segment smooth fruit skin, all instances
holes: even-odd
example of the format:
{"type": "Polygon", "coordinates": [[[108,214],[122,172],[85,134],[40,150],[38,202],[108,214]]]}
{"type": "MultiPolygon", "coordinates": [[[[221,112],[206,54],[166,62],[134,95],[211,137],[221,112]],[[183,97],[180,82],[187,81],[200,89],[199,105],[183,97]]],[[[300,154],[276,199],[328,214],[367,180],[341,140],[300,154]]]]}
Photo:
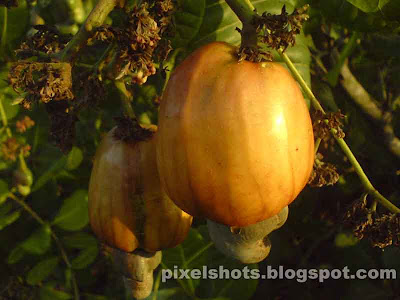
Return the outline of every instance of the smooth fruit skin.
{"type": "Polygon", "coordinates": [[[124,142],[115,138],[113,134],[115,127],[103,139],[96,152],[89,185],[89,217],[91,226],[97,237],[109,245],[129,253],[137,248],[152,252],[176,246],[185,239],[191,225],[192,217],[177,207],[168,197],[161,187],[156,163],[155,134],[150,140],[137,142],[124,142]]]}
{"type": "Polygon", "coordinates": [[[178,66],[170,78],[162,98],[159,116],[159,137],[157,141],[157,162],[163,186],[170,198],[182,209],[192,215],[205,217],[219,223],[234,226],[247,226],[271,217],[294,200],[306,184],[312,170],[314,159],[314,143],[312,126],[308,109],[297,83],[286,69],[278,63],[255,63],[244,61],[238,63],[234,47],[226,43],[214,42],[196,50],[178,66]]]}

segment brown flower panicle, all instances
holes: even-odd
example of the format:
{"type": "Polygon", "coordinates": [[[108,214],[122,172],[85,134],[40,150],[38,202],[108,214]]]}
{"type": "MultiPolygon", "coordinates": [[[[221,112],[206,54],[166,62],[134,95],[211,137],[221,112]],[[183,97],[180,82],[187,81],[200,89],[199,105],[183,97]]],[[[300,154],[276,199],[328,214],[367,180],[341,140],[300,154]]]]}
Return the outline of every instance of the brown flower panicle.
{"type": "Polygon", "coordinates": [[[35,125],[35,122],[28,116],[26,116],[22,119],[17,121],[16,124],[16,131],[20,133],[22,133],[24,132],[35,125]]]}
{"type": "Polygon", "coordinates": [[[47,103],[53,100],[57,101],[64,100],[71,100],[74,98],[72,90],[71,67],[70,63],[41,63],[24,61],[20,61],[11,67],[9,74],[9,81],[14,90],[18,93],[23,93],[27,94],[21,104],[27,109],[30,109],[33,103],[39,102],[47,103]]]}
{"type": "Polygon", "coordinates": [[[10,137],[5,140],[5,141],[1,143],[0,148],[0,149],[2,156],[5,160],[15,162],[20,153],[25,157],[29,156],[30,154],[31,146],[26,144],[26,145],[23,144],[14,137],[10,137]]]}
{"type": "Polygon", "coordinates": [[[368,210],[367,205],[366,196],[363,200],[356,200],[346,212],[343,218],[344,224],[352,229],[355,236],[360,240],[365,238],[375,247],[384,248],[391,245],[400,246],[400,215],[391,213],[389,214],[382,214],[380,215],[374,211],[368,210]]]}

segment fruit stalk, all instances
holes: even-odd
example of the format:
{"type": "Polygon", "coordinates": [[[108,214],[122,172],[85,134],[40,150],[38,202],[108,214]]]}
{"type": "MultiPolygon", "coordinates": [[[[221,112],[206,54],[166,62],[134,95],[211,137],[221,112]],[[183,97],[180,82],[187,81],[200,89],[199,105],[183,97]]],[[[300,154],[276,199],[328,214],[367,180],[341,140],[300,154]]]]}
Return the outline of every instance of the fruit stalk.
{"type": "Polygon", "coordinates": [[[210,236],[214,242],[217,249],[226,255],[238,260],[246,264],[257,263],[265,259],[270,254],[271,244],[268,235],[273,231],[281,227],[286,222],[288,215],[288,208],[286,205],[278,214],[258,223],[244,227],[231,227],[207,220],[207,224],[210,236]]]}

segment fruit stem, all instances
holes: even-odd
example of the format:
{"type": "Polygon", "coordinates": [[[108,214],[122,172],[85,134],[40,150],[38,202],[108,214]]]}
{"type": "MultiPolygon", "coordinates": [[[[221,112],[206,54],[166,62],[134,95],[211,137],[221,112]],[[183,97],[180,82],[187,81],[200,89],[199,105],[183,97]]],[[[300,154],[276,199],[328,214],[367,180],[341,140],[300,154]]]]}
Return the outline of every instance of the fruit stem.
{"type": "Polygon", "coordinates": [[[257,14],[256,15],[255,9],[250,0],[226,0],[226,2],[238,17],[242,23],[250,23],[257,14]]]}
{"type": "Polygon", "coordinates": [[[253,22],[254,18],[258,17],[254,7],[250,1],[251,0],[226,0],[226,2],[229,6],[239,18],[243,25],[241,32],[242,41],[241,44],[241,48],[246,47],[257,47],[257,34],[256,29],[253,22]]]}
{"type": "Polygon", "coordinates": [[[124,82],[120,80],[116,80],[115,83],[116,88],[117,88],[120,93],[125,112],[126,112],[127,116],[132,119],[136,119],[136,116],[133,109],[131,104],[132,98],[132,96],[130,92],[128,91],[124,82]]]}

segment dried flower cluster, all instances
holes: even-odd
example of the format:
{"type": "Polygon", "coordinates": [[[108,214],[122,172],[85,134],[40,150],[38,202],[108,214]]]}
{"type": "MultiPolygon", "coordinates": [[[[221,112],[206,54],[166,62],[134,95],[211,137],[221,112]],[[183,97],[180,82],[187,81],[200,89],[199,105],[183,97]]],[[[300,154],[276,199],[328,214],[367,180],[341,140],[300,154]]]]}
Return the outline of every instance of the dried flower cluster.
{"type": "Polygon", "coordinates": [[[5,160],[11,161],[15,161],[21,152],[23,156],[25,157],[30,155],[31,146],[29,145],[24,145],[19,142],[16,138],[12,137],[10,137],[3,142],[1,143],[0,148],[2,156],[5,160]]]}
{"type": "Polygon", "coordinates": [[[336,183],[339,179],[339,175],[336,168],[333,164],[323,162],[322,159],[322,154],[318,153],[317,152],[317,157],[314,163],[313,169],[311,175],[309,179],[308,184],[313,187],[319,187],[332,185],[336,183]]]}
{"type": "Polygon", "coordinates": [[[133,83],[144,84],[147,80],[148,76],[155,74],[156,70],[153,60],[162,60],[166,58],[171,49],[169,43],[160,43],[162,35],[167,29],[170,23],[172,9],[173,9],[172,1],[168,0],[155,1],[152,5],[145,2],[138,7],[134,7],[132,10],[127,12],[128,16],[127,23],[123,28],[119,28],[108,26],[99,27],[94,37],[95,39],[108,42],[117,42],[118,52],[118,72],[115,79],[120,79],[126,76],[130,76],[133,83]]]}
{"type": "Polygon", "coordinates": [[[35,122],[28,116],[26,116],[22,119],[17,121],[16,124],[16,131],[20,133],[22,133],[24,132],[35,125],[35,122]]]}
{"type": "Polygon", "coordinates": [[[40,101],[44,103],[47,103],[53,100],[72,100],[74,97],[72,91],[71,66],[69,63],[41,63],[24,61],[20,61],[10,69],[9,77],[9,81],[13,88],[18,93],[26,93],[26,96],[21,103],[26,109],[30,109],[33,103],[40,101]]]}
{"type": "Polygon", "coordinates": [[[339,111],[334,113],[328,113],[324,115],[321,111],[317,110],[313,112],[312,117],[313,124],[314,136],[322,139],[323,140],[329,138],[331,133],[331,129],[334,129],[336,131],[335,135],[339,138],[344,138],[345,134],[342,129],[343,125],[341,121],[345,116],[339,111]]]}
{"type": "Polygon", "coordinates": [[[71,36],[65,36],[60,34],[57,29],[44,25],[35,25],[34,29],[38,30],[34,35],[30,37],[20,45],[19,49],[16,50],[16,54],[17,54],[19,58],[24,59],[38,54],[38,52],[42,52],[46,54],[53,54],[58,52],[64,49],[69,40],[70,40],[71,36]]]}
{"type": "Polygon", "coordinates": [[[357,200],[345,214],[343,219],[345,224],[346,225],[351,227],[355,236],[359,239],[367,238],[374,247],[384,248],[391,245],[400,246],[400,215],[396,214],[387,214],[379,215],[375,212],[371,212],[367,207],[367,203],[366,198],[362,200],[357,200]]]}
{"type": "Polygon", "coordinates": [[[128,117],[117,117],[113,119],[115,119],[117,126],[117,128],[114,133],[115,137],[119,140],[128,142],[133,141],[140,141],[149,139],[154,133],[154,131],[149,129],[143,128],[136,119],[132,119],[128,117]]]}
{"type": "MultiPolygon", "coordinates": [[[[289,15],[286,11],[285,4],[282,8],[280,15],[274,15],[265,12],[260,16],[254,18],[253,23],[256,29],[258,36],[258,42],[266,45],[270,48],[277,50],[281,50],[285,51],[289,46],[295,44],[295,36],[300,33],[303,24],[308,18],[307,12],[309,5],[306,5],[301,8],[295,9],[293,13],[289,15]]],[[[270,51],[253,46],[254,47],[244,47],[239,50],[239,60],[245,59],[253,62],[272,61],[273,57],[270,51]]]]}

